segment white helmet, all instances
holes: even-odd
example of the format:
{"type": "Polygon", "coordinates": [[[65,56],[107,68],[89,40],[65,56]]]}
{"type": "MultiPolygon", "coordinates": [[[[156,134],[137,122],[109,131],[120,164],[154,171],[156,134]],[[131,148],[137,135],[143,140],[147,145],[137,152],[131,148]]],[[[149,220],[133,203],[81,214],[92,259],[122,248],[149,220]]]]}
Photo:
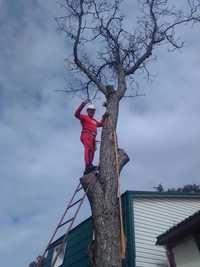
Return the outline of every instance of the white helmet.
{"type": "Polygon", "coordinates": [[[96,110],[95,106],[93,104],[89,104],[87,107],[87,109],[91,109],[96,110]]]}

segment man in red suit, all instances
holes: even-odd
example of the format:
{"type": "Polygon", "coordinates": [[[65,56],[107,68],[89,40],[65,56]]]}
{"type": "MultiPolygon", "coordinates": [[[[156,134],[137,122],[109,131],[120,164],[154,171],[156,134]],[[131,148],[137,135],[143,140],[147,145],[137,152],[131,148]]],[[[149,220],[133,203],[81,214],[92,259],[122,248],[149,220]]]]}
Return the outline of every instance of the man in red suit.
{"type": "Polygon", "coordinates": [[[104,122],[107,115],[107,113],[104,114],[101,121],[97,121],[94,117],[96,109],[95,109],[94,105],[90,104],[87,107],[87,115],[85,114],[81,114],[82,109],[90,102],[87,100],[83,102],[82,102],[75,112],[75,117],[79,119],[81,123],[82,127],[82,130],[80,138],[84,146],[84,151],[85,169],[84,174],[86,174],[96,169],[96,167],[92,165],[96,148],[96,141],[97,129],[98,127],[102,127],[104,122]]]}

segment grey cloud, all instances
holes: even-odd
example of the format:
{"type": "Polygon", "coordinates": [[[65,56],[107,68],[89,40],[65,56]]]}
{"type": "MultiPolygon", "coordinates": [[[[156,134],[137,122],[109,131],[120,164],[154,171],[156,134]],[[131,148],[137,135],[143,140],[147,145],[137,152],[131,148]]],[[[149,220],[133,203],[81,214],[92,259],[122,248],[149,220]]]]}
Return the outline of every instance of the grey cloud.
{"type": "MultiPolygon", "coordinates": [[[[0,145],[1,149],[0,164],[1,176],[0,185],[3,189],[0,195],[0,200],[3,204],[0,213],[1,230],[0,255],[2,264],[9,266],[24,267],[42,250],[51,232],[64,208],[65,204],[82,173],[83,167],[83,145],[79,142],[80,124],[73,116],[73,110],[80,103],[80,98],[72,98],[62,93],[56,93],[54,89],[63,89],[66,85],[64,81],[65,72],[63,61],[69,51],[65,40],[62,35],[57,32],[53,18],[62,12],[54,2],[36,1],[19,1],[18,7],[11,1],[1,1],[0,28],[2,32],[0,46],[0,145]]],[[[167,187],[199,182],[199,155],[200,151],[199,142],[200,129],[199,124],[199,62],[198,56],[199,31],[197,27],[193,29],[184,30],[188,41],[183,52],[165,54],[167,50],[159,49],[157,61],[152,63],[151,70],[156,76],[152,82],[146,83],[141,76],[139,79],[141,91],[146,93],[146,97],[122,100],[118,131],[120,146],[125,148],[130,155],[131,161],[123,171],[121,181],[122,190],[150,190],[160,182],[167,187]]],[[[81,212],[79,220],[89,216],[89,206],[87,202],[81,212]]],[[[104,111],[100,100],[96,102],[98,108],[98,118],[104,111]]],[[[96,161],[99,159],[97,151],[96,161]]]]}

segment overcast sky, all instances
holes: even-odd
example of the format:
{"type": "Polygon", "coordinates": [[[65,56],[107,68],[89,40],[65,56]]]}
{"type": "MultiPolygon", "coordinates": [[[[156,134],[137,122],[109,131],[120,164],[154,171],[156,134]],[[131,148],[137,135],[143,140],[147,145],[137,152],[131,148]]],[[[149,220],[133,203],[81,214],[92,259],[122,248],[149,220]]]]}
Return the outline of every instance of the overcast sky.
{"type": "MultiPolygon", "coordinates": [[[[57,31],[54,18],[63,12],[58,7],[54,0],[45,1],[39,0],[0,0],[0,147],[1,151],[0,160],[1,188],[0,201],[1,205],[0,216],[0,257],[2,266],[27,267],[29,262],[37,255],[41,253],[53,229],[83,170],[83,149],[79,140],[80,124],[73,116],[74,109],[80,103],[80,98],[69,98],[64,94],[55,92],[56,89],[63,89],[66,85],[64,79],[66,73],[64,67],[64,59],[68,52],[68,45],[64,36],[57,31]]],[[[122,191],[129,190],[153,190],[153,187],[161,183],[166,187],[180,186],[190,183],[199,183],[200,149],[200,125],[199,121],[200,109],[199,101],[200,97],[200,92],[199,88],[200,80],[199,70],[200,66],[199,47],[200,43],[200,26],[194,28],[180,29],[186,42],[184,50],[168,54],[164,48],[157,51],[157,61],[152,64],[151,72],[155,75],[153,82],[149,83],[141,80],[141,90],[147,96],[122,100],[118,129],[118,133],[120,145],[128,152],[131,160],[122,174],[121,181],[122,191]]],[[[90,215],[87,202],[81,212],[79,220],[86,218],[90,215]]],[[[104,110],[97,101],[98,111],[96,117],[100,117],[104,110]]]]}

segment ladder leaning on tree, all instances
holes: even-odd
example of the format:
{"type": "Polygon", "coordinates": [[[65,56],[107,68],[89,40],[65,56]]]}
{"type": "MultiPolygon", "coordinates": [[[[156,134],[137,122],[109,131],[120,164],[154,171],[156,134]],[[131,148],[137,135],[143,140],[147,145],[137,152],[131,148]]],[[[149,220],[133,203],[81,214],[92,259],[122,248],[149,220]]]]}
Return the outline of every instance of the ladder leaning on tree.
{"type": "MultiPolygon", "coordinates": [[[[75,202],[75,199],[77,195],[83,188],[81,184],[82,183],[79,183],[74,192],[72,197],[68,203],[66,208],[59,221],[50,239],[49,240],[47,245],[42,256],[43,260],[45,257],[47,252],[51,245],[54,241],[54,239],[58,231],[58,230],[67,225],[68,225],[67,229],[65,233],[60,246],[52,262],[50,267],[54,267],[55,264],[60,254],[63,252],[66,245],[69,233],[73,226],[79,211],[83,203],[87,193],[89,186],[88,187],[81,197],[77,200],[75,202]],[[74,207],[76,207],[74,214],[72,217],[68,218],[67,217],[69,210],[74,207]]],[[[40,265],[36,267],[42,267],[40,265]]]]}

